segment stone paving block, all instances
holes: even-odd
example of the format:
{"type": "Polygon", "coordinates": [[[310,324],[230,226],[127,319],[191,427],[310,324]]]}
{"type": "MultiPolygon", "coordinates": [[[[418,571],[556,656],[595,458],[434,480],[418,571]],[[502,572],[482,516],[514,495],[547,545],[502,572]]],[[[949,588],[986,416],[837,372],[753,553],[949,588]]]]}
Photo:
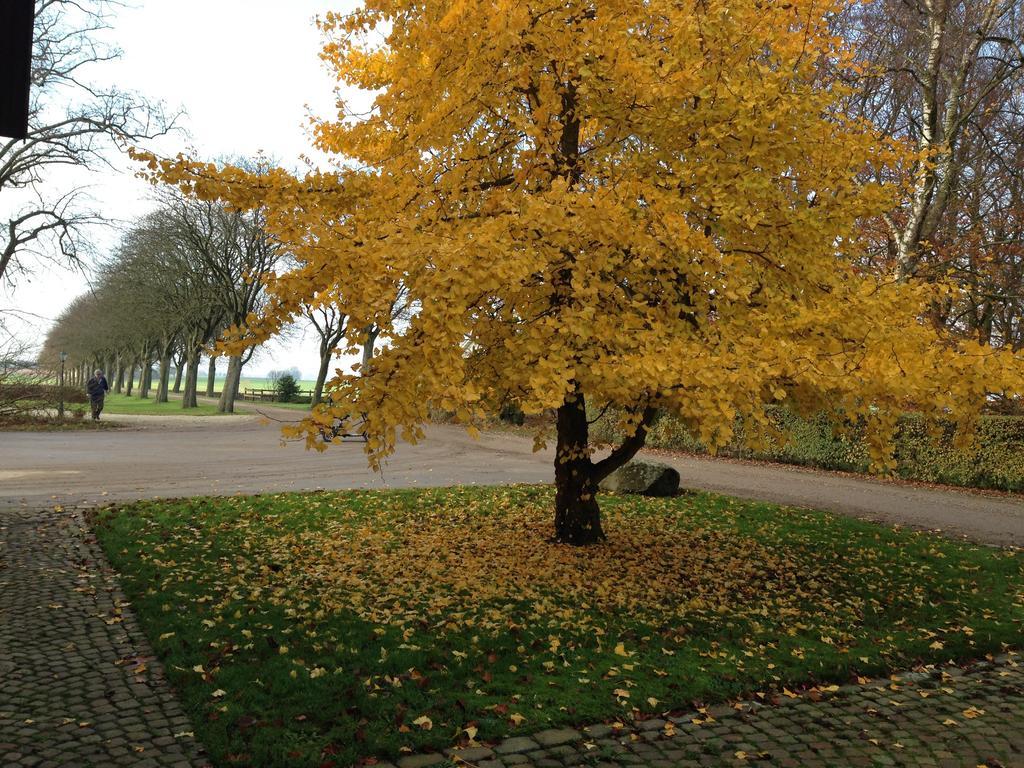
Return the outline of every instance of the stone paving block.
{"type": "Polygon", "coordinates": [[[529,737],[521,736],[509,738],[502,742],[493,749],[499,755],[528,752],[538,749],[539,745],[535,740],[529,737]]]}
{"type": "Polygon", "coordinates": [[[493,757],[494,753],[493,750],[487,747],[468,747],[464,748],[454,748],[445,750],[445,754],[452,759],[459,759],[466,762],[476,762],[493,757]]]}
{"type": "Polygon", "coordinates": [[[581,740],[582,736],[579,732],[573,729],[549,729],[544,731],[534,734],[533,738],[543,747],[553,747],[581,740]]]}
{"type": "Polygon", "coordinates": [[[426,768],[429,766],[446,762],[445,756],[440,754],[419,754],[402,757],[397,761],[398,768],[426,768]]]}
{"type": "Polygon", "coordinates": [[[666,721],[661,719],[654,718],[650,719],[644,720],[638,723],[639,730],[644,731],[658,731],[663,729],[666,725],[666,721]]]}

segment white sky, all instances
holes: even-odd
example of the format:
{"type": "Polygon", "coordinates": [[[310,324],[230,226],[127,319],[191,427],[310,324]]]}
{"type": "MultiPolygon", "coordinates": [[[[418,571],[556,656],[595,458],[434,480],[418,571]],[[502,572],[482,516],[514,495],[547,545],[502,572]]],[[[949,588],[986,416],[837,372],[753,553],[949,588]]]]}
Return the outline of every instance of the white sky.
{"type": "MultiPolygon", "coordinates": [[[[356,0],[136,0],[134,7],[121,10],[114,21],[113,41],[124,53],[122,60],[96,65],[89,74],[92,81],[139,92],[152,101],[163,101],[170,112],[182,107],[187,113],[182,122],[189,136],[175,135],[151,146],[166,156],[193,146],[205,159],[228,155],[252,155],[261,150],[287,167],[296,167],[311,150],[306,128],[309,114],[331,117],[335,112],[335,83],[318,57],[322,41],[313,19],[329,10],[347,12],[357,5],[356,0]]],[[[74,297],[88,290],[87,276],[50,269],[18,282],[14,290],[0,297],[2,306],[34,313],[40,318],[28,321],[23,333],[27,340],[41,342],[51,321],[74,297]]],[[[96,208],[116,225],[148,211],[149,185],[133,177],[128,161],[119,159],[122,172],[98,171],[87,176],[96,208]]],[[[319,360],[313,338],[297,334],[293,340],[272,344],[248,365],[245,372],[252,377],[273,368],[299,367],[306,379],[314,377],[319,360]]],[[[92,235],[99,249],[109,249],[119,237],[115,228],[98,228],[92,235]]],[[[51,175],[51,190],[76,181],[79,177],[51,175]]]]}

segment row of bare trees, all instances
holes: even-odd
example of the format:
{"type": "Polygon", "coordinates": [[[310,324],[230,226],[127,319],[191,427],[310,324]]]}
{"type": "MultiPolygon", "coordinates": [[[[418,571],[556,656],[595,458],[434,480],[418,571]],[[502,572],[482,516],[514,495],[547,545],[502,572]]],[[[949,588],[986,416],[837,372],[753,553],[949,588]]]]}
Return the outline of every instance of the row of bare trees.
{"type": "MultiPolygon", "coordinates": [[[[40,363],[52,371],[61,352],[68,353],[73,383],[82,383],[94,366],[109,372],[113,391],[146,398],[153,394],[157,402],[167,402],[169,393],[182,393],[182,408],[197,407],[200,361],[205,354],[209,359],[205,395],[214,396],[215,344],[226,329],[245,329],[248,318],[265,307],[267,282],[280,269],[289,267],[290,259],[266,233],[261,212],[231,210],[221,204],[197,200],[165,187],[158,194],[159,206],[128,229],[113,255],[99,266],[93,290],[74,301],[59,318],[46,338],[40,363]],[[136,371],[140,380],[135,390],[136,371]]],[[[349,318],[339,309],[337,297],[325,294],[299,308],[295,321],[306,323],[318,336],[320,361],[312,402],[319,403],[339,344],[348,332],[349,318]]],[[[243,366],[250,360],[258,347],[250,345],[245,352],[229,355],[217,409],[233,413],[243,366]]],[[[381,329],[374,325],[362,329],[362,366],[368,366],[381,329]]],[[[391,303],[391,317],[397,319],[408,311],[402,290],[391,303]]]]}
{"type": "MultiPolygon", "coordinates": [[[[45,341],[41,361],[50,368],[53,358],[64,350],[76,371],[97,365],[110,373],[112,390],[132,395],[136,371],[140,371],[137,395],[146,398],[153,392],[157,402],[166,402],[170,392],[181,392],[183,408],[196,408],[200,361],[204,353],[210,355],[206,395],[213,395],[215,360],[211,347],[224,328],[243,326],[248,316],[262,307],[265,281],[281,259],[280,249],[265,235],[259,213],[231,211],[218,204],[192,200],[173,191],[163,190],[156,210],[135,223],[125,234],[113,255],[98,267],[94,290],[73,302],[58,319],[45,341]]],[[[229,356],[218,407],[223,412],[233,412],[243,365],[252,357],[254,347],[245,353],[229,356]]]]}

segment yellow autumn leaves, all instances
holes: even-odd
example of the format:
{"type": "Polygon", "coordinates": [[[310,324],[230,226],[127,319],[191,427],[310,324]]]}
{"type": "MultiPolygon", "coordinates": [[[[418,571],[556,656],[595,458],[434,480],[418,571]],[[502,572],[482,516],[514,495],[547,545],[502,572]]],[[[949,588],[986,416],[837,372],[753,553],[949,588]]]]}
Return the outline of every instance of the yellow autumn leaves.
{"type": "MultiPolygon", "coordinates": [[[[548,672],[570,663],[586,635],[618,665],[612,672],[629,675],[640,647],[669,659],[690,634],[721,631],[749,633],[747,658],[757,659],[759,642],[786,645],[786,634],[811,635],[841,653],[859,641],[865,617],[887,612],[894,603],[909,612],[926,607],[929,595],[921,586],[932,576],[928,560],[901,563],[897,551],[867,547],[848,551],[843,569],[836,569],[835,553],[818,557],[782,530],[806,524],[811,513],[785,510],[747,525],[743,506],[722,502],[714,517],[691,521],[686,503],[649,501],[644,514],[629,503],[605,502],[617,534],[606,543],[580,551],[550,542],[549,493],[509,489],[469,495],[462,491],[436,491],[415,502],[401,495],[366,495],[370,511],[348,497],[320,499],[315,525],[297,525],[292,513],[251,509],[241,501],[239,514],[209,525],[203,535],[207,542],[237,541],[237,556],[220,563],[223,581],[201,600],[214,615],[199,622],[216,635],[223,620],[216,615],[241,599],[260,602],[313,622],[353,614],[373,626],[398,631],[402,648],[450,637],[504,638],[525,629],[547,650],[540,658],[548,672]],[[614,634],[635,622],[663,628],[658,637],[625,637],[614,634]]],[[[193,560],[174,563],[161,587],[173,594],[184,575],[203,565],[193,560]]],[[[163,544],[159,544],[141,558],[167,568],[163,544]]],[[[699,654],[709,660],[725,659],[714,642],[699,654]]],[[[919,630],[938,649],[936,635],[943,627],[919,630]]],[[[468,658],[457,646],[450,651],[453,664],[468,658]]],[[[525,656],[538,657],[536,644],[519,649],[525,656]]],[[[795,645],[788,653],[803,660],[804,649],[795,645]]],[[[962,625],[954,629],[970,638],[974,630],[962,625]]],[[[279,645],[277,654],[289,654],[288,645],[279,645]]],[[[740,668],[746,659],[729,655],[740,668]]],[[[625,687],[615,695],[630,698],[625,687]]]]}
{"type": "Polygon", "coordinates": [[[975,344],[942,342],[925,319],[936,287],[909,286],[864,269],[854,223],[892,207],[898,186],[865,181],[864,170],[896,165],[904,152],[842,114],[843,86],[820,68],[825,61],[840,70],[852,60],[829,29],[830,2],[751,3],[746,0],[610,0],[588,14],[565,2],[418,2],[398,0],[324,18],[325,58],[343,84],[375,90],[374,110],[360,120],[344,115],[315,124],[315,144],[351,170],[297,179],[279,171],[259,178],[188,161],[149,162],[156,178],[241,207],[262,206],[273,234],[296,255],[297,269],[274,280],[269,310],[247,330],[252,341],[263,341],[306,301],[326,291],[351,319],[343,350],[358,345],[363,328],[375,322],[388,340],[366,376],[339,376],[329,384],[330,398],[302,427],[310,445],[322,447],[323,424],[359,415],[371,437],[365,447],[375,468],[400,438],[417,440],[433,405],[472,423],[510,401],[529,414],[557,407],[578,390],[594,408],[653,406],[676,413],[710,447],[727,442],[738,414],[752,427],[765,426],[763,404],[782,401],[804,413],[826,411],[866,417],[875,466],[886,467],[897,413],[908,408],[969,422],[990,390],[1020,390],[1024,363],[975,344]],[[386,313],[399,285],[408,292],[414,316],[397,326],[386,313]]]}

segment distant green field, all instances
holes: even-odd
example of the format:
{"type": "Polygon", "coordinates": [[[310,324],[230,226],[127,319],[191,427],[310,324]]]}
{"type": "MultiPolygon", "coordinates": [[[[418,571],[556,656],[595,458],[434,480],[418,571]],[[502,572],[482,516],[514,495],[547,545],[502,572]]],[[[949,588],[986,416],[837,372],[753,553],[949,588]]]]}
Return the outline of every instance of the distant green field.
{"type": "MultiPolygon", "coordinates": [[[[245,388],[258,389],[272,389],[273,386],[269,379],[244,377],[240,380],[239,393],[243,392],[245,388]]],[[[300,390],[313,390],[315,386],[315,381],[303,379],[298,382],[300,390]]],[[[200,386],[205,388],[205,378],[200,386]]],[[[216,384],[218,390],[221,382],[217,381],[216,384]]]]}
{"type": "MultiPolygon", "coordinates": [[[[243,377],[240,382],[239,389],[240,395],[246,388],[255,389],[272,389],[273,387],[269,379],[265,378],[251,377],[243,377]]],[[[298,382],[300,390],[313,390],[315,386],[315,381],[303,379],[298,382]]],[[[197,390],[201,393],[205,392],[207,384],[206,376],[203,376],[198,379],[197,390]]],[[[223,382],[223,378],[217,378],[214,382],[216,392],[220,393],[223,382]]],[[[139,378],[136,376],[134,388],[138,388],[139,378]]],[[[154,390],[156,385],[156,381],[154,378],[153,386],[154,390]]],[[[171,384],[173,387],[173,377],[171,384]]],[[[110,385],[113,386],[113,380],[110,385]]]]}

